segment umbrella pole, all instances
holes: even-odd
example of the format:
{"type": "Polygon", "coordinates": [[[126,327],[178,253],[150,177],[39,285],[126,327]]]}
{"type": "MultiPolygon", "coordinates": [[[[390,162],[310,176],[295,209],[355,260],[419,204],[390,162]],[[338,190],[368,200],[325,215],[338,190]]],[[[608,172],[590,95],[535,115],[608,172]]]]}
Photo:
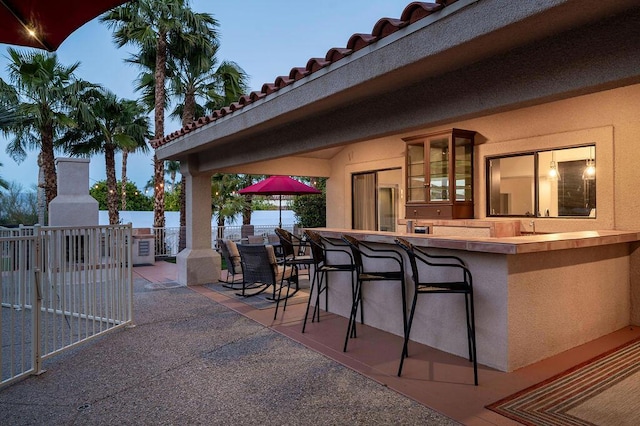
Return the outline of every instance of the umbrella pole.
{"type": "Polygon", "coordinates": [[[281,215],[282,211],[281,206],[282,199],[282,195],[279,195],[279,227],[282,228],[282,219],[281,215]]]}

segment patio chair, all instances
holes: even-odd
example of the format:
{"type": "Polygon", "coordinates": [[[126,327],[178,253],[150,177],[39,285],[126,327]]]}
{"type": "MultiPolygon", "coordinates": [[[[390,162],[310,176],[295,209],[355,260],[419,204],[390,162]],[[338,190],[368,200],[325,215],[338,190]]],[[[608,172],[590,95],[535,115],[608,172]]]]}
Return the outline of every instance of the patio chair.
{"type": "Polygon", "coordinates": [[[264,237],[261,235],[248,235],[247,238],[248,244],[264,244],[264,237]]]}
{"type": "Polygon", "coordinates": [[[282,250],[280,243],[280,240],[278,235],[274,233],[275,234],[267,234],[267,237],[268,243],[274,246],[275,253],[277,258],[281,259],[283,257],[282,250]]]}
{"type": "Polygon", "coordinates": [[[224,239],[217,239],[217,245],[223,258],[225,261],[227,269],[227,275],[225,280],[219,280],[225,283],[223,286],[229,288],[235,288],[234,284],[242,282],[236,282],[236,275],[238,275],[242,278],[241,260],[235,241],[224,239]],[[231,275],[231,281],[228,280],[231,275]]]}
{"type": "Polygon", "coordinates": [[[320,321],[320,296],[324,291],[325,297],[325,311],[328,311],[328,291],[329,285],[328,272],[349,272],[351,276],[351,283],[352,297],[355,289],[354,274],[356,270],[351,253],[348,250],[337,248],[336,245],[344,245],[336,241],[329,241],[316,232],[308,229],[304,231],[310,246],[314,267],[313,279],[311,281],[310,295],[307,305],[301,333],[305,332],[311,300],[315,287],[315,304],[311,322],[320,321]],[[342,258],[350,259],[347,263],[339,263],[335,261],[335,256],[330,256],[333,254],[340,254],[342,258]]]}
{"type": "Polygon", "coordinates": [[[356,271],[356,286],[343,351],[346,352],[348,343],[350,337],[356,338],[356,322],[358,307],[360,307],[361,313],[361,323],[363,323],[362,287],[364,283],[376,281],[394,281],[399,282],[401,289],[403,330],[405,334],[407,329],[406,316],[406,297],[404,263],[401,254],[393,250],[383,249],[379,249],[356,239],[349,235],[343,235],[342,240],[347,243],[351,250],[356,271]],[[390,267],[384,270],[378,269],[373,269],[373,265],[379,265],[383,261],[388,261],[398,266],[390,267]],[[365,264],[365,258],[370,260],[365,264]]]}
{"type": "Polygon", "coordinates": [[[284,300],[283,310],[286,310],[286,300],[293,295],[291,292],[291,283],[294,282],[297,290],[298,284],[297,268],[290,266],[281,265],[277,262],[273,246],[269,245],[248,245],[239,244],[238,249],[240,254],[243,276],[243,284],[241,293],[238,294],[244,297],[254,296],[263,292],[272,287],[273,291],[272,296],[267,298],[276,302],[276,307],[274,315],[274,320],[276,319],[281,299],[284,300]],[[282,289],[286,280],[287,293],[283,296],[282,289]],[[251,293],[246,292],[250,289],[259,289],[251,293]]]}
{"type": "Polygon", "coordinates": [[[275,228],[274,230],[280,241],[280,245],[282,252],[283,259],[282,261],[285,266],[293,266],[298,272],[300,268],[308,268],[313,265],[313,258],[309,255],[299,255],[301,245],[307,245],[305,241],[286,230],[281,228],[275,228]]]}
{"type": "Polygon", "coordinates": [[[404,342],[397,376],[401,376],[404,360],[408,355],[408,343],[418,295],[425,294],[463,294],[465,298],[466,323],[469,355],[469,360],[473,362],[474,376],[474,384],[478,386],[475,328],[472,275],[462,259],[452,256],[431,255],[422,249],[414,246],[403,238],[395,238],[396,244],[407,253],[411,266],[414,285],[414,293],[409,317],[405,331],[404,342]],[[433,268],[448,268],[459,271],[461,279],[444,281],[438,280],[429,280],[419,275],[418,263],[433,268]]]}

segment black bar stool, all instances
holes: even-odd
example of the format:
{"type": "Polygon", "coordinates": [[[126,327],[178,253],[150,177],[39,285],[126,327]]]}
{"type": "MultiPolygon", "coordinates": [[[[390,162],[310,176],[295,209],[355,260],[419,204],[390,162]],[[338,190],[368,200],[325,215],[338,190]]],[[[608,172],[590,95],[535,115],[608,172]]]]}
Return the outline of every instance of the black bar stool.
{"type": "MultiPolygon", "coordinates": [[[[314,267],[314,275],[311,281],[310,296],[308,300],[302,329],[302,333],[305,332],[311,300],[311,296],[316,288],[316,298],[314,310],[312,316],[312,322],[320,320],[320,311],[319,304],[321,295],[324,291],[325,297],[325,310],[328,310],[328,273],[333,272],[349,272],[351,276],[351,283],[352,297],[355,289],[354,278],[354,273],[356,270],[351,253],[347,250],[336,248],[339,242],[329,241],[316,232],[311,230],[305,230],[305,234],[310,244],[314,267]],[[333,253],[341,253],[348,257],[350,263],[337,263],[328,259],[328,254],[333,253]]],[[[347,246],[343,242],[341,245],[347,246]]]]}
{"type": "Polygon", "coordinates": [[[406,251],[411,265],[414,287],[414,293],[409,317],[405,331],[404,342],[397,376],[401,376],[404,360],[408,355],[408,343],[418,295],[423,294],[439,294],[450,293],[465,294],[465,305],[469,354],[469,360],[473,362],[474,376],[474,384],[478,386],[474,308],[472,279],[472,275],[462,259],[454,256],[441,256],[431,255],[401,238],[396,238],[396,244],[406,251]],[[458,269],[462,275],[460,281],[427,281],[419,276],[418,262],[431,267],[442,267],[458,269]]]}
{"type": "Polygon", "coordinates": [[[402,296],[402,311],[403,329],[406,336],[407,331],[405,275],[403,259],[401,254],[393,250],[379,249],[373,247],[348,235],[343,235],[342,238],[349,246],[351,250],[357,274],[356,287],[343,351],[346,351],[349,337],[356,337],[356,321],[358,306],[359,304],[361,308],[361,323],[364,323],[363,319],[362,304],[362,287],[363,283],[375,281],[397,281],[400,283],[402,296]],[[391,260],[397,263],[397,269],[381,271],[364,266],[363,258],[382,260],[391,260]]]}
{"type": "MultiPolygon", "coordinates": [[[[313,262],[312,256],[306,255],[301,255],[298,249],[303,245],[303,241],[285,229],[275,227],[274,232],[279,238],[283,257],[282,262],[284,269],[291,268],[295,269],[295,275],[298,276],[300,267],[309,269],[313,262]]],[[[290,293],[290,281],[288,281],[287,293],[285,297],[281,295],[284,279],[281,284],[276,302],[276,310],[274,316],[274,321],[276,318],[280,300],[284,299],[283,311],[286,310],[287,300],[298,292],[299,288],[299,283],[297,279],[295,283],[296,287],[294,291],[290,293]]]]}

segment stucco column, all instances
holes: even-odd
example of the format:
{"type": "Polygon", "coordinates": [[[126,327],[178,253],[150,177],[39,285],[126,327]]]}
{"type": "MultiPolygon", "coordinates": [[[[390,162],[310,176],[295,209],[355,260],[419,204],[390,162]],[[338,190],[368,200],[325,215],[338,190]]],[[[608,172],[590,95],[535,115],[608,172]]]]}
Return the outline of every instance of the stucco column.
{"type": "Polygon", "coordinates": [[[221,256],[212,248],[211,239],[211,180],[209,175],[193,175],[182,169],[186,182],[186,248],[177,255],[177,264],[178,270],[177,279],[180,284],[189,285],[200,285],[219,281],[220,276],[221,264],[221,256]]]}

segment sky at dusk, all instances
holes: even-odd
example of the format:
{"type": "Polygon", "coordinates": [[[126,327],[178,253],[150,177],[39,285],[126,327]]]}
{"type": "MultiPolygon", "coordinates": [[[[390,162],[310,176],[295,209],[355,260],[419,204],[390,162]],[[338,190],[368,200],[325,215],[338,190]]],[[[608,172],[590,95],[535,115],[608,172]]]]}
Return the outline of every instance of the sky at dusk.
{"type": "MultiPolygon", "coordinates": [[[[382,17],[399,18],[410,0],[328,0],[305,2],[282,0],[268,1],[260,0],[228,1],[195,0],[191,2],[193,11],[211,13],[218,20],[221,45],[217,59],[236,62],[250,77],[250,91],[260,90],[264,83],[272,83],[278,75],[288,75],[293,67],[304,67],[311,57],[322,57],[333,47],[344,47],[353,33],[371,33],[373,26],[382,17]]],[[[140,70],[123,62],[135,49],[129,45],[117,50],[113,42],[111,31],[95,19],[71,34],[57,51],[60,62],[66,66],[80,61],[78,76],[91,82],[101,84],[123,98],[136,99],[138,95],[134,90],[134,82],[140,70]]],[[[37,152],[33,150],[25,161],[19,165],[5,153],[7,139],[0,135],[0,176],[9,182],[17,181],[27,190],[37,183],[37,152]]],[[[128,161],[128,179],[142,189],[153,174],[152,154],[131,154],[128,161]]],[[[90,185],[106,178],[103,156],[93,156],[90,165],[90,185]]],[[[0,77],[7,80],[7,45],[0,43],[0,77]]],[[[180,128],[180,123],[167,118],[165,125],[166,135],[180,128]]],[[[119,155],[116,163],[119,180],[121,163],[119,155]]]]}

